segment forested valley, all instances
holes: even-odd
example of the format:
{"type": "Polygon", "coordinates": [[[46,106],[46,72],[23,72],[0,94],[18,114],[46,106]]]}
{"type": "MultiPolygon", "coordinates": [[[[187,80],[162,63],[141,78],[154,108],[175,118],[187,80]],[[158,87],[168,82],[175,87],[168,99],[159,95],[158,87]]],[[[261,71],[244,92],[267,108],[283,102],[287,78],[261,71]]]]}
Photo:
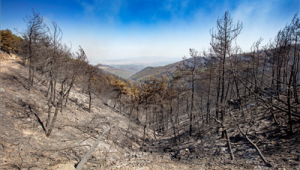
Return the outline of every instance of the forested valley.
{"type": "Polygon", "coordinates": [[[25,31],[17,31],[21,36],[16,36],[9,30],[1,30],[1,166],[8,169],[41,169],[68,162],[78,169],[84,168],[89,169],[136,169],[143,167],[150,169],[174,169],[182,167],[189,169],[221,169],[226,168],[239,169],[300,168],[300,96],[300,19],[297,13],[266,45],[261,45],[264,40],[259,36],[247,52],[243,52],[235,40],[242,34],[243,25],[241,21],[234,22],[228,11],[216,21],[216,27],[206,31],[211,35],[210,49],[201,51],[189,48],[190,55],[178,63],[175,70],[161,75],[153,75],[141,82],[132,82],[104,72],[96,65],[91,65],[84,50],[80,45],[77,52],[71,52],[73,47],[62,43],[63,32],[55,21],[49,26],[45,24],[41,15],[33,10],[32,16],[27,16],[24,20],[27,26],[25,31]],[[8,119],[12,121],[8,126],[22,126],[26,124],[37,131],[26,137],[21,134],[11,140],[4,133],[8,119]],[[37,140],[34,136],[39,136],[39,143],[52,142],[67,135],[57,136],[65,130],[73,133],[72,127],[79,132],[67,139],[75,143],[63,143],[67,146],[59,149],[58,144],[40,147],[36,144],[30,144],[30,140],[37,140]],[[104,154],[105,147],[95,149],[91,146],[96,139],[100,141],[102,135],[106,136],[106,147],[116,147],[119,155],[110,161],[109,151],[104,154]],[[18,67],[22,67],[22,73],[15,70],[14,75],[6,72],[10,67],[4,67],[5,55],[18,55],[18,67]],[[21,84],[10,95],[6,94],[15,84],[21,84]],[[30,147],[35,151],[22,151],[22,145],[30,147]],[[2,159],[11,153],[15,153],[14,158],[2,159]],[[48,152],[55,155],[54,158],[43,153],[48,152]],[[73,106],[79,108],[75,111],[71,111],[73,106]],[[90,156],[85,153],[91,148],[90,156]],[[35,154],[26,158],[29,152],[35,154]],[[63,157],[69,161],[57,160],[63,157]],[[41,97],[33,102],[35,96],[41,97]],[[86,144],[85,140],[90,140],[90,144],[86,144]],[[163,161],[169,161],[165,167],[163,161]],[[86,100],[79,99],[83,95],[86,100]],[[22,93],[27,99],[21,98],[22,93]],[[108,117],[115,114],[120,116],[108,117]],[[44,161],[37,162],[43,157],[44,161]],[[7,151],[14,147],[14,151],[7,151]]]}

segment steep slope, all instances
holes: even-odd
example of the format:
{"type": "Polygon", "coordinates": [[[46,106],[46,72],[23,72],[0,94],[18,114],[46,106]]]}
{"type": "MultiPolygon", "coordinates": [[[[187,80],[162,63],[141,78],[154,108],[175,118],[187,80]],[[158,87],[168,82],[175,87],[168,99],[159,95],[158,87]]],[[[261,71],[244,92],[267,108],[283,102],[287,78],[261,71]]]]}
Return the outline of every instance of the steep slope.
{"type": "MultiPolygon", "coordinates": [[[[63,107],[63,113],[58,115],[58,119],[55,125],[53,132],[49,138],[45,137],[45,133],[43,129],[47,115],[47,101],[45,95],[47,88],[43,77],[34,80],[34,87],[30,95],[26,87],[27,69],[16,61],[12,60],[13,61],[1,62],[1,87],[0,91],[1,101],[1,169],[21,169],[25,168],[42,169],[49,169],[55,165],[60,164],[77,164],[101,133],[111,125],[115,126],[106,137],[102,140],[85,166],[85,169],[94,169],[105,168],[111,166],[122,160],[136,153],[141,145],[143,134],[143,128],[132,121],[130,124],[131,130],[127,131],[130,120],[104,104],[100,98],[93,101],[92,113],[87,113],[87,107],[88,95],[80,93],[80,89],[75,87],[70,94],[70,99],[66,107],[63,107]]],[[[148,139],[154,138],[149,134],[145,134],[148,139]]]]}
{"type": "Polygon", "coordinates": [[[47,116],[47,99],[45,96],[47,89],[45,78],[38,76],[34,80],[34,86],[30,94],[26,88],[27,82],[27,68],[21,65],[20,61],[13,60],[9,60],[5,62],[1,62],[1,86],[0,90],[1,104],[0,114],[1,126],[1,142],[0,140],[1,160],[0,165],[2,169],[54,169],[62,165],[74,166],[80,161],[101,133],[110,126],[114,124],[114,127],[102,140],[84,167],[84,169],[141,169],[141,168],[158,170],[165,169],[199,169],[207,167],[201,163],[193,162],[189,164],[182,162],[173,162],[171,153],[165,151],[165,147],[170,147],[172,138],[160,136],[158,133],[155,140],[152,130],[147,129],[144,149],[141,153],[143,134],[144,130],[141,124],[129,119],[125,113],[121,113],[109,106],[112,102],[104,103],[99,97],[93,100],[91,113],[87,112],[88,104],[88,95],[81,93],[81,89],[76,87],[71,91],[69,100],[67,104],[63,109],[63,113],[59,114],[53,131],[49,139],[45,135],[44,127],[47,116]]]}
{"type": "MultiPolygon", "coordinates": [[[[143,140],[144,125],[131,119],[127,113],[121,113],[111,107],[112,102],[105,103],[101,98],[94,98],[92,105],[92,112],[88,113],[88,95],[81,93],[81,89],[75,86],[70,95],[70,99],[59,115],[52,134],[47,138],[43,129],[47,115],[47,101],[45,95],[47,88],[45,80],[42,76],[37,76],[31,93],[26,89],[28,72],[26,67],[23,67],[17,60],[10,60],[1,63],[1,82],[0,95],[1,99],[0,120],[1,139],[0,144],[1,156],[0,169],[49,169],[60,164],[76,165],[82,158],[100,134],[111,125],[115,126],[102,140],[83,169],[152,169],[156,170],[167,169],[271,169],[263,164],[256,151],[237,131],[233,121],[227,115],[228,133],[236,159],[230,160],[226,139],[221,138],[220,131],[215,124],[205,124],[200,117],[194,121],[202,126],[200,131],[195,127],[192,136],[188,135],[189,129],[188,115],[182,110],[178,110],[179,120],[177,128],[180,127],[178,135],[179,139],[174,138],[172,124],[162,133],[153,132],[156,123],[150,124],[146,131],[146,139],[143,147],[143,140]]],[[[274,129],[274,123],[263,106],[259,106],[258,111],[265,113],[255,118],[252,125],[244,125],[240,128],[249,130],[248,136],[257,141],[257,145],[265,156],[275,168],[300,169],[300,137],[298,132],[292,136],[287,135],[288,128],[284,123],[287,115],[277,113],[277,119],[284,125],[274,129]]],[[[295,124],[295,131],[300,132],[299,120],[295,124]]],[[[240,122],[244,119],[237,117],[240,122]]],[[[250,115],[246,118],[250,120],[250,115]]]]}

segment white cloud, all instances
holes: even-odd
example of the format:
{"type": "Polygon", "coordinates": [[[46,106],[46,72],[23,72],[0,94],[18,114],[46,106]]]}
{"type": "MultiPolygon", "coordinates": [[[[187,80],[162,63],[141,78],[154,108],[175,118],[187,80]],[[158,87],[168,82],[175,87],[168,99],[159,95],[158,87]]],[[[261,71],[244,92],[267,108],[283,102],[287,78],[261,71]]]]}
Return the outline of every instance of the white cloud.
{"type": "Polygon", "coordinates": [[[251,45],[261,37],[264,39],[262,46],[268,43],[269,39],[275,37],[278,31],[285,26],[285,24],[293,18],[283,18],[278,16],[284,14],[277,10],[281,8],[279,7],[283,4],[282,1],[274,0],[270,1],[266,0],[267,1],[245,1],[239,5],[236,9],[232,11],[232,16],[235,24],[239,19],[243,24],[243,28],[241,33],[237,39],[237,43],[242,47],[243,51],[249,51],[251,45]]]}

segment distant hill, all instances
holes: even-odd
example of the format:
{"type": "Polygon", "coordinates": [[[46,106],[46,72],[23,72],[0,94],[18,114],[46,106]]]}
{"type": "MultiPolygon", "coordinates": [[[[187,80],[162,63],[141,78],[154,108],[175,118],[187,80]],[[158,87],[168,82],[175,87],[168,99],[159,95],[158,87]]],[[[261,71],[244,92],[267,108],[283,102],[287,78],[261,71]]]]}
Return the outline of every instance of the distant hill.
{"type": "MultiPolygon", "coordinates": [[[[151,76],[156,75],[158,78],[162,76],[166,76],[167,78],[171,78],[175,73],[176,69],[177,68],[175,67],[185,60],[181,61],[172,63],[167,65],[154,67],[150,66],[146,67],[145,65],[141,64],[142,65],[132,64],[127,64],[116,63],[113,65],[107,66],[109,65],[101,65],[100,68],[105,71],[111,74],[113,74],[125,79],[130,79],[131,81],[138,82],[142,82],[148,80],[151,76]]],[[[193,61],[193,58],[188,58],[186,60],[193,61]]],[[[154,62],[151,63],[154,64],[154,62]]]]}
{"type": "Polygon", "coordinates": [[[146,66],[141,65],[129,64],[127,65],[109,65],[112,67],[117,68],[123,70],[124,70],[131,73],[131,75],[133,75],[138,72],[142,70],[142,69],[146,67],[146,66]]]}
{"type": "MultiPolygon", "coordinates": [[[[167,79],[172,77],[175,73],[176,71],[176,67],[181,63],[184,61],[191,61],[186,63],[187,64],[192,64],[192,63],[194,59],[193,58],[190,58],[177,62],[163,66],[155,67],[147,67],[133,75],[129,78],[131,81],[142,82],[147,80],[150,79],[151,76],[156,75],[157,79],[158,78],[162,76],[166,76],[167,78],[167,79]]],[[[202,65],[204,62],[204,60],[201,60],[202,65]]]]}
{"type": "Polygon", "coordinates": [[[156,75],[158,77],[165,76],[169,77],[174,74],[176,70],[176,66],[180,63],[178,62],[164,66],[154,67],[147,67],[137,73],[133,75],[129,78],[130,80],[138,82],[142,82],[150,78],[151,76],[156,75]]]}
{"type": "MultiPolygon", "coordinates": [[[[113,74],[125,79],[130,78],[130,77],[135,75],[142,71],[147,70],[146,68],[155,68],[154,74],[159,74],[165,72],[165,70],[169,70],[168,64],[171,68],[173,66],[170,66],[179,60],[161,57],[138,57],[140,58],[135,58],[111,60],[106,60],[101,63],[105,65],[100,66],[101,69],[108,73],[113,74]]],[[[148,74],[153,75],[153,70],[148,73],[140,73],[143,75],[148,74]]],[[[133,81],[139,81],[138,78],[134,78],[133,81]]],[[[144,77],[142,76],[136,75],[139,77],[144,77]]]]}
{"type": "Polygon", "coordinates": [[[108,73],[115,75],[124,79],[126,79],[133,75],[134,73],[129,71],[117,68],[112,67],[107,65],[100,65],[99,68],[108,73]]]}

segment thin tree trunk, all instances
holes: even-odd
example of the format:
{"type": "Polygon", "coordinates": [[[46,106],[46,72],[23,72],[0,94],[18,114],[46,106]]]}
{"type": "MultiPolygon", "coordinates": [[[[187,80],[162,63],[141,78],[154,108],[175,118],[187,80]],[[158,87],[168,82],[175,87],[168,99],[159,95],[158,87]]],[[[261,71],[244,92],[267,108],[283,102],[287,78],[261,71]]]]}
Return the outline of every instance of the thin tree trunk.
{"type": "Polygon", "coordinates": [[[59,101],[56,107],[54,115],[49,127],[47,127],[46,137],[49,137],[52,131],[57,118],[58,112],[58,111],[60,108],[62,104],[63,98],[62,96],[59,100],[59,101]]]}
{"type": "Polygon", "coordinates": [[[262,74],[261,81],[261,85],[259,86],[263,87],[263,82],[265,73],[264,75],[265,70],[266,60],[266,58],[264,61],[262,74]]]}
{"type": "Polygon", "coordinates": [[[51,87],[50,84],[51,81],[50,80],[47,92],[45,96],[47,98],[49,94],[50,88],[51,87]]]}
{"type": "Polygon", "coordinates": [[[144,147],[145,139],[146,125],[145,123],[144,127],[143,138],[142,149],[141,149],[143,153],[144,147]]]}
{"type": "Polygon", "coordinates": [[[290,130],[290,134],[292,135],[294,134],[292,122],[292,118],[291,107],[291,97],[292,99],[291,91],[291,87],[294,71],[294,66],[293,64],[290,77],[288,85],[288,97],[287,95],[288,109],[289,120],[290,130]]]}
{"type": "Polygon", "coordinates": [[[139,103],[136,108],[137,114],[136,120],[138,121],[139,119],[139,108],[138,110],[139,105],[139,103]]]}
{"type": "MultiPolygon", "coordinates": [[[[217,89],[216,104],[216,119],[219,119],[219,104],[220,90],[221,76],[221,71],[220,70],[222,69],[219,68],[219,73],[218,82],[217,89]]],[[[220,64],[221,66],[221,62],[220,60],[220,64]]]]}
{"type": "Polygon", "coordinates": [[[75,75],[72,79],[72,81],[70,85],[70,87],[67,92],[65,103],[65,107],[67,104],[67,100],[68,102],[70,92],[72,87],[73,87],[75,79],[75,75]]]}
{"type": "Polygon", "coordinates": [[[192,128],[193,118],[194,104],[194,80],[195,82],[194,77],[194,72],[192,72],[192,89],[191,102],[190,117],[190,136],[192,136],[192,128]]]}
{"type": "Polygon", "coordinates": [[[175,123],[174,123],[172,118],[173,116],[172,102],[171,101],[170,108],[170,116],[171,114],[170,119],[171,123],[173,128],[174,138],[175,143],[177,144],[176,135],[175,123]]]}
{"type": "Polygon", "coordinates": [[[144,126],[144,131],[143,138],[142,151],[143,151],[145,140],[145,136],[147,124],[147,103],[148,105],[147,101],[147,97],[146,99],[146,103],[145,110],[146,118],[144,126]]]}
{"type": "Polygon", "coordinates": [[[209,122],[210,116],[209,118],[210,112],[210,98],[211,84],[211,74],[210,72],[209,79],[209,84],[207,98],[207,123],[209,123],[209,122]]]}
{"type": "MultiPolygon", "coordinates": [[[[226,55],[226,51],[224,51],[223,57],[222,70],[222,74],[221,89],[222,87],[221,92],[221,97],[220,101],[221,105],[221,121],[224,121],[224,116],[225,112],[224,108],[225,109],[223,105],[225,92],[225,63],[226,55]]],[[[222,137],[224,138],[224,133],[222,133],[222,137]]],[[[225,36],[225,43],[226,41],[226,39],[227,37],[225,36]]],[[[225,49],[227,49],[226,47],[226,43],[225,44],[225,49]]],[[[226,36],[226,31],[225,29],[225,34],[226,36]]]]}
{"type": "Polygon", "coordinates": [[[129,116],[129,121],[128,128],[126,132],[125,136],[127,136],[127,132],[129,131],[131,123],[131,115],[133,111],[133,107],[134,108],[132,105],[129,116]]]}
{"type": "MultiPolygon", "coordinates": [[[[298,96],[297,89],[297,77],[299,76],[297,76],[299,73],[300,57],[300,53],[298,51],[297,61],[295,58],[295,61],[294,62],[296,67],[293,69],[295,70],[294,75],[294,82],[293,80],[294,84],[293,82],[294,94],[294,98],[297,104],[299,104],[300,102],[300,100],[298,96]]],[[[296,59],[296,55],[294,56],[296,59]]]]}
{"type": "Polygon", "coordinates": [[[235,159],[231,146],[231,144],[227,130],[226,128],[225,130],[225,134],[227,139],[228,147],[228,148],[230,152],[231,160],[234,160],[235,159]]]}
{"type": "Polygon", "coordinates": [[[53,87],[54,85],[53,89],[53,93],[52,96],[53,94],[52,102],[55,103],[56,95],[56,80],[54,80],[54,84],[53,87]]]}
{"type": "Polygon", "coordinates": [[[52,104],[52,100],[53,94],[52,96],[53,90],[53,82],[51,78],[50,82],[49,87],[50,85],[50,90],[51,90],[49,99],[48,100],[48,115],[46,123],[46,127],[45,125],[46,129],[50,124],[51,118],[51,112],[52,104]]]}
{"type": "Polygon", "coordinates": [[[34,77],[36,70],[36,64],[34,64],[31,78],[31,88],[33,86],[34,82],[34,77]]]}
{"type": "MultiPolygon", "coordinates": [[[[157,126],[156,128],[157,122],[157,121],[155,123],[155,117],[156,119],[157,120],[157,115],[156,108],[154,108],[153,115],[153,133],[155,140],[156,138],[156,132],[157,126]]],[[[156,101],[155,104],[156,106],[156,101]]]]}
{"type": "Polygon", "coordinates": [[[60,107],[60,111],[62,114],[63,110],[63,106],[64,92],[64,88],[63,84],[65,83],[61,83],[61,90],[60,95],[61,93],[62,101],[60,107]]]}
{"type": "Polygon", "coordinates": [[[165,115],[165,119],[166,131],[169,129],[168,123],[169,119],[170,116],[168,110],[165,115]]]}
{"type": "Polygon", "coordinates": [[[30,94],[31,88],[31,80],[32,72],[31,74],[32,70],[32,57],[33,59],[32,54],[32,39],[31,35],[32,37],[32,32],[30,32],[29,41],[29,47],[28,45],[29,51],[29,60],[28,58],[29,64],[29,73],[28,84],[28,88],[30,94]]]}
{"type": "Polygon", "coordinates": [[[163,121],[164,117],[163,108],[163,104],[161,104],[161,112],[162,120],[161,121],[162,131],[164,131],[164,119],[163,121]]]}
{"type": "Polygon", "coordinates": [[[89,114],[91,111],[91,106],[92,98],[90,90],[89,91],[89,114]]]}
{"type": "Polygon", "coordinates": [[[32,62],[30,60],[32,59],[29,59],[29,75],[28,82],[28,86],[29,94],[31,91],[31,83],[32,69],[32,62]]]}

